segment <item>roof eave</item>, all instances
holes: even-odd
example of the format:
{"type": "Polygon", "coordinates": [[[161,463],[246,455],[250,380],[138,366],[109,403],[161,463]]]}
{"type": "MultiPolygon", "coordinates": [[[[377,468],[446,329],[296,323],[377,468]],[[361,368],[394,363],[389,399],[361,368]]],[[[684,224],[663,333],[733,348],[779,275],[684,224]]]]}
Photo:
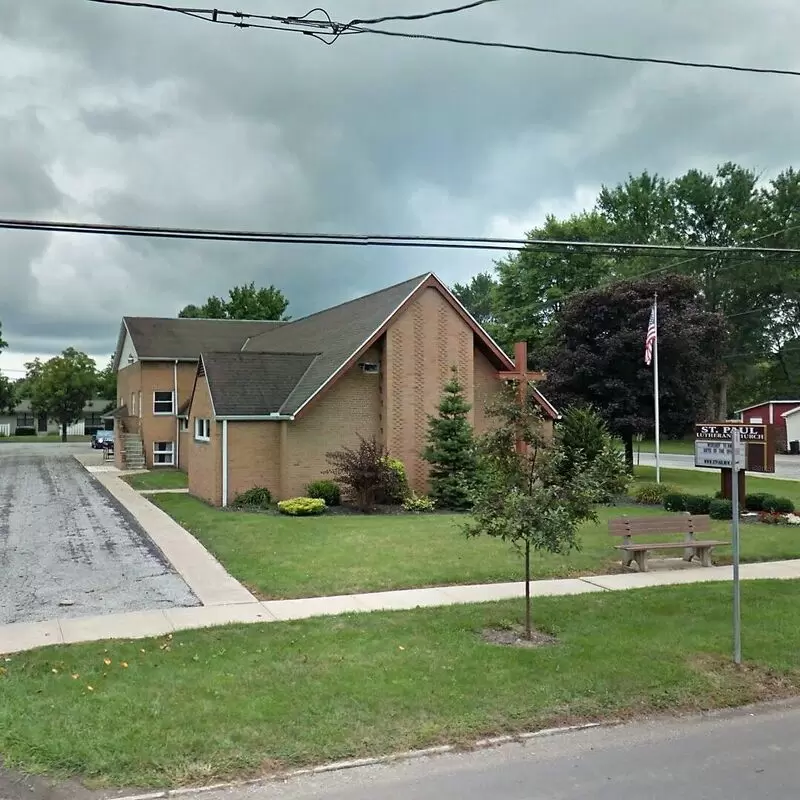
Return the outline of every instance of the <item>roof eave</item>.
{"type": "Polygon", "coordinates": [[[239,421],[294,421],[295,415],[274,413],[265,415],[231,415],[225,414],[217,416],[215,414],[215,419],[219,421],[230,421],[234,422],[239,421]]]}

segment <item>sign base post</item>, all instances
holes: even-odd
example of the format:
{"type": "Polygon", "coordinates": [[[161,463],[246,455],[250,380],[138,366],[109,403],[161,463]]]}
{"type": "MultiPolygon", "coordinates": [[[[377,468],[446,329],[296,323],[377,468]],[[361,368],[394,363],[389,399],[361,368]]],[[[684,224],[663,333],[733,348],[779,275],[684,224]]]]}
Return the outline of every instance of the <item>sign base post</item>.
{"type": "MultiPolygon", "coordinates": [[[[733,470],[729,468],[724,468],[720,470],[720,486],[721,494],[724,499],[733,500],[733,470]]],[[[738,497],[742,503],[746,495],[746,474],[744,470],[737,471],[738,497]]]]}

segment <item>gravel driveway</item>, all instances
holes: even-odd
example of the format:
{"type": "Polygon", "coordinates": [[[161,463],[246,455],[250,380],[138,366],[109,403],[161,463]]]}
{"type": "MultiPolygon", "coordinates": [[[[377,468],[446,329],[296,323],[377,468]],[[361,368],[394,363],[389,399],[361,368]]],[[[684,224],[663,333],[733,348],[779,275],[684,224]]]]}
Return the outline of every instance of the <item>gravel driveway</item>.
{"type": "Polygon", "coordinates": [[[198,599],[153,544],[142,528],[112,496],[77,463],[70,453],[76,451],[74,445],[18,445],[0,443],[0,623],[43,621],[57,617],[74,617],[173,607],[199,605],[198,599]]]}

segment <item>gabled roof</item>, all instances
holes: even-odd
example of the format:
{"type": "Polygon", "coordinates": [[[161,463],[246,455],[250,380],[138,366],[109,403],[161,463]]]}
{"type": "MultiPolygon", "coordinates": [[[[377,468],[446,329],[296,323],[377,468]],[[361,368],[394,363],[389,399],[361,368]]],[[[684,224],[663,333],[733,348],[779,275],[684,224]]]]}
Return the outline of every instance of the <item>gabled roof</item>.
{"type": "Polygon", "coordinates": [[[318,357],[297,383],[286,402],[285,413],[294,414],[304,405],[354,357],[368,345],[369,341],[425,282],[429,276],[423,275],[294,321],[280,328],[251,338],[244,346],[243,352],[280,353],[319,353],[318,357]]]}
{"type": "Polygon", "coordinates": [[[114,359],[114,368],[117,368],[126,331],[130,336],[139,359],[197,360],[203,351],[238,352],[247,339],[285,324],[278,321],[268,321],[143,317],[125,316],[123,320],[114,359]]]}
{"type": "Polygon", "coordinates": [[[781,417],[785,418],[791,416],[792,416],[797,413],[800,412],[800,403],[795,407],[781,414],[781,417]]]}
{"type": "Polygon", "coordinates": [[[216,417],[252,417],[280,415],[291,393],[317,358],[317,353],[243,353],[204,353],[201,357],[201,367],[207,379],[216,417]]]}
{"type": "Polygon", "coordinates": [[[753,409],[760,408],[765,406],[781,404],[784,405],[788,404],[791,405],[800,405],[800,400],[790,399],[774,399],[772,400],[766,400],[735,411],[734,413],[739,414],[753,409]]]}

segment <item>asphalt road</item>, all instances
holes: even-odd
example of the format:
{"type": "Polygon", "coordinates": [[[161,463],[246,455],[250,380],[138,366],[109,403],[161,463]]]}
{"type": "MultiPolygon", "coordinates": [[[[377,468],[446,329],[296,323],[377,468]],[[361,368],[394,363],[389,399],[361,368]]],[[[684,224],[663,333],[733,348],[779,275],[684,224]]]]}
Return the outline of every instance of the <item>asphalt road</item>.
{"type": "Polygon", "coordinates": [[[76,462],[70,453],[88,451],[88,444],[24,444],[0,443],[0,623],[43,621],[57,617],[74,617],[199,604],[189,587],[167,562],[132,516],[76,462]]]}
{"type": "MultiPolygon", "coordinates": [[[[800,457],[790,456],[776,456],[776,471],[774,475],[766,475],[765,477],[800,480],[800,457]]],[[[660,454],[661,466],[665,468],[694,469],[694,455],[660,454]]],[[[639,463],[643,466],[655,466],[655,455],[650,453],[641,453],[639,463]]],[[[718,474],[720,470],[701,470],[718,474]]],[[[756,476],[756,473],[748,472],[749,476],[756,476]]],[[[638,456],[634,455],[635,462],[638,456]]]]}
{"type": "Polygon", "coordinates": [[[678,720],[658,720],[613,728],[599,728],[541,738],[496,749],[337,772],[282,783],[203,793],[202,800],[440,800],[451,797],[463,800],[671,800],[796,800],[800,792],[800,709],[795,703],[678,720]]]}

